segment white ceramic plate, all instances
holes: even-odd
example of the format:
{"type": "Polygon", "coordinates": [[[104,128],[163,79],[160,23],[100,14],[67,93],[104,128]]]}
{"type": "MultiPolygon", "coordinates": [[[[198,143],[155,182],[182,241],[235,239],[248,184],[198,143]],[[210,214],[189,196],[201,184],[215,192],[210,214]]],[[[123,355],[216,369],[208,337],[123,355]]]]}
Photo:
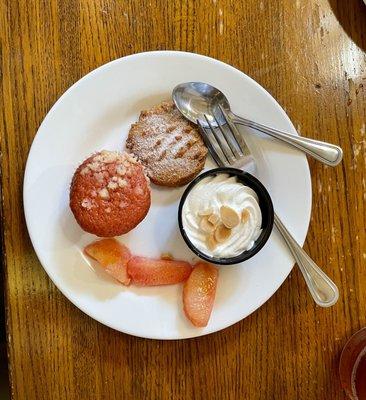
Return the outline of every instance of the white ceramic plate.
{"type": "MultiPolygon", "coordinates": [[[[24,185],[24,209],[29,233],[38,258],[51,279],[67,298],[88,315],[106,325],[123,332],[142,337],[165,339],[179,339],[199,336],[220,330],[246,317],[271,297],[289,274],[294,262],[275,229],[268,242],[259,254],[241,265],[221,267],[217,294],[213,312],[207,328],[201,329],[194,328],[186,319],[182,310],[182,285],[149,288],[123,287],[83,256],[82,248],[97,238],[82,231],[75,221],[68,205],[69,187],[74,170],[89,154],[101,149],[123,149],[130,125],[137,120],[140,111],[170,97],[172,89],[179,83],[187,81],[205,81],[223,90],[231,102],[234,111],[259,122],[296,134],[294,127],[281,107],[263,88],[245,74],[222,62],[195,54],[168,51],[143,53],[115,60],[91,72],[75,84],[57,101],[44,120],[33,142],[26,166],[24,185]]],[[[269,138],[245,132],[259,164],[257,175],[270,191],[276,210],[301,245],[306,236],[311,210],[311,187],[308,163],[303,154],[269,138]]],[[[170,252],[177,258],[191,261],[195,258],[181,238],[177,223],[177,208],[179,199],[184,189],[162,189],[154,186],[152,192],[152,206],[147,217],[135,230],[119,238],[134,254],[157,257],[163,252],[170,252]]]]}

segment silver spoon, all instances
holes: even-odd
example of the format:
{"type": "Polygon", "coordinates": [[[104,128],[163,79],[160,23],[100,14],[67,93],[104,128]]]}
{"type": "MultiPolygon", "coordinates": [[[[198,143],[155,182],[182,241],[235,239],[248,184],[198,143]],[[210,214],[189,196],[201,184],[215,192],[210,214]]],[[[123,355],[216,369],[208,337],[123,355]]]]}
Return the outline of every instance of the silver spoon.
{"type": "MultiPolygon", "coordinates": [[[[231,111],[229,102],[225,95],[218,89],[206,83],[200,82],[189,82],[180,84],[174,88],[172,96],[175,104],[181,113],[189,120],[194,123],[198,121],[205,121],[204,115],[210,116],[217,115],[221,115],[219,105],[226,111],[231,121],[234,123],[249,127],[283,141],[297,148],[325,164],[332,166],[339,164],[343,156],[343,152],[340,147],[332,144],[316,140],[293,135],[258,123],[241,117],[235,114],[231,111]]],[[[216,121],[209,121],[213,126],[217,126],[216,121]]],[[[226,122],[218,120],[220,125],[226,122]]]]}

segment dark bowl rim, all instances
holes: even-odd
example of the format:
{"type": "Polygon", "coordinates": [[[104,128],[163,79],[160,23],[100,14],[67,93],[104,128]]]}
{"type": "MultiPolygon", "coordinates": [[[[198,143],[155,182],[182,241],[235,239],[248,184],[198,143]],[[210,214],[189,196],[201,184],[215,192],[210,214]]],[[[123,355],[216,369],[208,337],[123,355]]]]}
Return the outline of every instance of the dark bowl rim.
{"type": "MultiPolygon", "coordinates": [[[[255,177],[249,173],[239,169],[228,167],[219,167],[203,172],[191,181],[181,197],[178,209],[178,223],[180,232],[187,246],[200,258],[213,264],[226,265],[238,264],[249,259],[255,255],[264,247],[270,236],[273,228],[274,220],[274,210],[272,200],[265,186],[255,177]],[[245,181],[255,184],[256,188],[249,185],[257,194],[262,196],[266,204],[268,215],[268,224],[264,228],[259,241],[257,240],[253,248],[234,257],[217,258],[209,256],[197,249],[190,240],[183,227],[182,214],[183,206],[190,192],[196,184],[206,177],[212,175],[216,175],[219,173],[226,173],[232,176],[234,175],[240,178],[246,185],[245,181]],[[259,188],[260,194],[257,192],[259,188]]],[[[261,210],[263,214],[262,207],[261,210]]]]}

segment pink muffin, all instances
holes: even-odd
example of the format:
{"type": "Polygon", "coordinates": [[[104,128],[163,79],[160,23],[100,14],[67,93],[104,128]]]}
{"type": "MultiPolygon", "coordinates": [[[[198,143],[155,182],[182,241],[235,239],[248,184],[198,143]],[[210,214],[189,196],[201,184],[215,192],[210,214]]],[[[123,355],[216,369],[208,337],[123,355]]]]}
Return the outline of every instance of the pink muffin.
{"type": "Polygon", "coordinates": [[[77,169],[73,177],[70,190],[70,207],[78,223],[83,230],[101,237],[110,237],[117,236],[127,233],[139,224],[147,214],[151,204],[150,187],[149,181],[145,174],[143,166],[131,154],[104,150],[86,159],[77,169]]]}

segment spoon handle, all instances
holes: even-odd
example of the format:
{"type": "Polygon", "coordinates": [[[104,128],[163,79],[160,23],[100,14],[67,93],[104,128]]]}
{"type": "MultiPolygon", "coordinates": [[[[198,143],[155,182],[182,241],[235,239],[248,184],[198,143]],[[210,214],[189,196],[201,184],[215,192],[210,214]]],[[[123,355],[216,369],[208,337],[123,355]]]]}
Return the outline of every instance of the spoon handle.
{"type": "Polygon", "coordinates": [[[283,237],[295,259],[303,275],[309,290],[315,302],[322,307],[329,307],[333,305],[337,302],[339,295],[338,288],[333,282],[315,263],[309,256],[299,245],[289,232],[282,222],[279,217],[275,214],[274,222],[276,227],[283,237]]]}
{"type": "Polygon", "coordinates": [[[257,130],[261,132],[283,141],[299,149],[325,164],[332,166],[336,166],[342,160],[343,154],[342,149],[338,146],[328,143],[316,140],[293,135],[267,126],[255,122],[241,117],[231,113],[231,116],[234,123],[240,124],[257,130]]]}

